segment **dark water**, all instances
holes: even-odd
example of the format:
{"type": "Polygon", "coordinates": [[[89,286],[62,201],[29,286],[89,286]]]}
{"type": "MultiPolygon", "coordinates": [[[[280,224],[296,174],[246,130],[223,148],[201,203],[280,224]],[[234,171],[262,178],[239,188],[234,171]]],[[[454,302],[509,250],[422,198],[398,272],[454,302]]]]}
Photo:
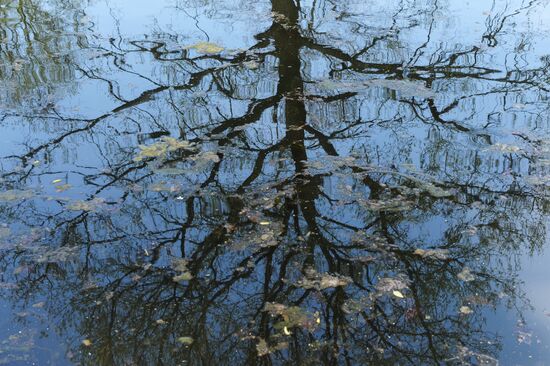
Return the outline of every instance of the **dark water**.
{"type": "Polygon", "coordinates": [[[550,365],[550,264],[548,229],[550,206],[550,8],[545,0],[446,1],[280,0],[263,1],[111,0],[19,0],[0,3],[0,365],[550,365]]]}

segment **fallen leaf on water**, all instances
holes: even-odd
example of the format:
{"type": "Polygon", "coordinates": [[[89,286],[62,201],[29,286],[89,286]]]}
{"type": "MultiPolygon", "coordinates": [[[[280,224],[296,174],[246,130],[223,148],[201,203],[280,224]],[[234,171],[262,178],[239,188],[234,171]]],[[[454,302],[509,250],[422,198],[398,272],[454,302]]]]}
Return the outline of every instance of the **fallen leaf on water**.
{"type": "Polygon", "coordinates": [[[83,345],[87,347],[91,346],[92,345],[92,341],[88,339],[84,339],[82,342],[83,345]]]}
{"type": "Polygon", "coordinates": [[[216,44],[208,42],[199,42],[199,43],[186,47],[188,49],[193,49],[199,53],[206,54],[216,54],[221,52],[225,49],[224,48],[216,44]]]}
{"type": "Polygon", "coordinates": [[[475,279],[475,277],[471,272],[469,268],[465,267],[457,276],[460,280],[467,282],[474,281],[475,279]]]}
{"type": "Polygon", "coordinates": [[[188,281],[192,279],[194,279],[193,278],[192,274],[188,272],[185,272],[181,274],[173,277],[173,281],[175,282],[188,281]]]}
{"type": "Polygon", "coordinates": [[[193,148],[193,144],[189,143],[190,142],[184,140],[180,140],[170,137],[165,137],[160,141],[158,141],[151,145],[139,145],[140,151],[138,155],[133,159],[135,162],[139,162],[149,158],[154,158],[165,157],[168,153],[176,151],[183,149],[189,150],[193,148]]]}
{"type": "Polygon", "coordinates": [[[460,313],[463,314],[468,315],[472,313],[473,313],[473,311],[470,307],[466,306],[461,306],[460,309],[460,313]]]}
{"type": "Polygon", "coordinates": [[[404,295],[399,291],[397,290],[395,290],[392,292],[395,297],[400,298],[404,298],[404,295]]]}
{"type": "Polygon", "coordinates": [[[269,354],[269,348],[266,341],[264,339],[260,338],[258,344],[256,345],[256,349],[259,357],[265,356],[265,355],[269,354]]]}
{"type": "Polygon", "coordinates": [[[285,325],[285,327],[283,329],[284,334],[288,336],[292,334],[288,329],[285,325]]]}
{"type": "Polygon", "coordinates": [[[401,278],[391,278],[385,277],[387,278],[381,278],[376,285],[376,289],[381,292],[388,292],[396,290],[401,290],[409,288],[405,280],[401,278]]]}
{"type": "Polygon", "coordinates": [[[298,281],[297,284],[299,286],[308,289],[312,289],[323,290],[328,288],[332,288],[341,287],[349,285],[353,281],[348,277],[337,275],[333,275],[326,273],[318,273],[312,269],[308,269],[306,272],[306,277],[298,281]]]}
{"type": "Polygon", "coordinates": [[[0,192],[0,202],[3,201],[7,202],[21,200],[27,199],[32,197],[34,194],[32,191],[28,190],[6,190],[8,191],[0,192]]]}
{"type": "Polygon", "coordinates": [[[448,258],[448,250],[444,249],[427,249],[429,250],[421,249],[419,248],[414,251],[414,254],[420,256],[424,258],[432,258],[437,259],[444,260],[448,258]]]}
{"type": "Polygon", "coordinates": [[[180,343],[184,345],[191,345],[194,341],[192,337],[180,337],[176,340],[180,343]]]}
{"type": "Polygon", "coordinates": [[[54,188],[56,188],[56,192],[63,192],[71,188],[72,186],[69,184],[64,184],[62,185],[58,185],[54,188]]]}
{"type": "Polygon", "coordinates": [[[76,200],[69,203],[66,207],[68,210],[75,211],[93,211],[103,206],[105,201],[101,198],[93,198],[95,199],[85,201],[81,200],[76,200]]]}
{"type": "Polygon", "coordinates": [[[54,184],[62,182],[62,179],[56,179],[51,182],[54,184]]]}

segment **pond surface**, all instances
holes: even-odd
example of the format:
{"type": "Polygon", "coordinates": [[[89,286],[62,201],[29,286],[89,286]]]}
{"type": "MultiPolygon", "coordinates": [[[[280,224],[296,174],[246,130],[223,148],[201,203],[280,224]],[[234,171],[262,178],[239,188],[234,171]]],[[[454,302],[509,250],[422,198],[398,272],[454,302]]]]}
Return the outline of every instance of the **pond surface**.
{"type": "Polygon", "coordinates": [[[0,3],[0,297],[0,365],[550,365],[549,223],[550,205],[550,6],[546,0],[447,1],[443,0],[273,0],[269,1],[215,0],[19,0],[0,3]]]}

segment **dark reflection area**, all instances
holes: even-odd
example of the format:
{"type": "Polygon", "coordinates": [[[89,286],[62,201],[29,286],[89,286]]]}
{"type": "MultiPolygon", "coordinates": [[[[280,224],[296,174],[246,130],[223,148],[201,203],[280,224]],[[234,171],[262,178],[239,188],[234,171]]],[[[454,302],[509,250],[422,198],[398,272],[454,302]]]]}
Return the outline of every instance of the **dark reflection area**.
{"type": "MultiPolygon", "coordinates": [[[[181,46],[176,35],[158,33],[139,39],[96,37],[93,26],[79,30],[86,10],[74,10],[76,5],[28,2],[32,16],[16,11],[22,22],[0,24],[7,35],[27,33],[23,18],[41,17],[45,30],[28,39],[24,37],[1,48],[2,60],[14,69],[12,53],[20,52],[30,65],[19,69],[18,84],[8,92],[15,106],[2,115],[2,129],[34,127],[31,135],[2,157],[0,189],[0,234],[3,293],[17,311],[39,310],[56,325],[54,331],[68,341],[66,356],[70,363],[88,365],[226,365],[497,364],[502,347],[500,336],[485,329],[487,315],[503,306],[520,318],[530,307],[518,277],[520,255],[540,253],[547,241],[548,202],[548,64],[545,56],[533,60],[528,32],[510,36],[508,23],[543,6],[537,2],[511,2],[505,10],[489,14],[476,45],[448,43],[432,46],[430,36],[446,6],[435,0],[387,8],[388,27],[372,26],[348,2],[274,0],[263,3],[266,25],[248,49],[230,49],[209,41],[181,46]],[[109,102],[97,103],[92,118],[69,107],[60,93],[43,108],[30,107],[20,100],[49,88],[75,94],[85,89],[62,89],[77,80],[109,94],[109,102]],[[41,12],[66,8],[72,17],[49,19],[41,12]],[[420,42],[410,43],[399,34],[425,29],[420,42]],[[73,48],[80,50],[58,62],[58,54],[73,48]],[[39,37],[56,33],[65,41],[47,41],[39,37]],[[125,90],[130,78],[140,92],[125,90]],[[67,29],[79,35],[65,40],[67,29]]],[[[24,325],[34,315],[22,313],[17,321],[24,325]]],[[[183,2],[174,11],[192,7],[183,2]]]]}

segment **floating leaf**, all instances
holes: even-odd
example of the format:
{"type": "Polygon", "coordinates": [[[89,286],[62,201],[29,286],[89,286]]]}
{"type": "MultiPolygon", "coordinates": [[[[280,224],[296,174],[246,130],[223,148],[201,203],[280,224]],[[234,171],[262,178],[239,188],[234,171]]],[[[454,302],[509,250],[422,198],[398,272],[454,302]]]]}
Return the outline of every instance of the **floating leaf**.
{"type": "Polygon", "coordinates": [[[104,199],[100,198],[94,198],[94,199],[86,201],[78,200],[76,200],[68,204],[67,207],[68,210],[77,211],[94,211],[99,208],[105,203],[104,199]]]}
{"type": "Polygon", "coordinates": [[[312,273],[311,272],[307,274],[307,277],[297,282],[298,286],[308,289],[312,289],[323,290],[329,288],[334,288],[339,287],[346,286],[352,282],[350,278],[342,276],[337,275],[312,273]]]}
{"type": "Polygon", "coordinates": [[[469,315],[469,314],[473,313],[473,311],[470,307],[466,306],[461,306],[460,309],[460,313],[465,315],[469,315]]]}
{"type": "Polygon", "coordinates": [[[6,190],[8,191],[0,192],[0,202],[3,201],[7,202],[27,199],[33,197],[34,193],[30,190],[6,190]]]}
{"type": "Polygon", "coordinates": [[[62,184],[64,185],[59,185],[55,186],[56,190],[56,192],[63,192],[73,187],[69,184],[62,184]]]}
{"type": "Polygon", "coordinates": [[[407,283],[403,279],[397,278],[381,278],[376,285],[376,289],[381,292],[394,292],[392,291],[407,289],[408,287],[407,283]]]}
{"type": "Polygon", "coordinates": [[[82,342],[83,345],[87,347],[89,347],[93,344],[91,340],[87,339],[84,339],[82,342]]]}
{"type": "Polygon", "coordinates": [[[193,275],[188,271],[187,264],[188,264],[187,260],[179,258],[172,258],[171,262],[171,266],[175,271],[180,272],[180,274],[173,277],[173,281],[175,282],[188,281],[192,279],[193,279],[193,275]]]}
{"type": "Polygon", "coordinates": [[[38,263],[56,263],[65,262],[76,257],[79,252],[79,247],[64,246],[56,249],[50,249],[49,247],[44,251],[40,251],[34,254],[32,257],[38,263]]]}
{"type": "Polygon", "coordinates": [[[391,197],[386,199],[368,200],[357,200],[357,204],[358,203],[367,209],[371,211],[376,211],[397,212],[410,210],[413,206],[412,202],[407,200],[401,196],[396,197],[391,197]]]}
{"type": "Polygon", "coordinates": [[[176,271],[183,272],[187,271],[187,269],[188,261],[184,259],[180,258],[172,258],[171,261],[170,266],[176,271]]]}
{"type": "Polygon", "coordinates": [[[404,296],[400,291],[396,290],[395,289],[392,293],[395,297],[400,298],[404,298],[404,296]]]}
{"type": "Polygon", "coordinates": [[[276,324],[275,327],[282,330],[286,327],[290,328],[295,326],[306,327],[310,326],[314,324],[313,319],[310,319],[308,315],[302,308],[295,306],[288,307],[282,304],[267,302],[263,310],[274,316],[277,315],[282,317],[283,321],[276,324]]]}
{"type": "Polygon", "coordinates": [[[256,349],[259,357],[265,356],[266,355],[270,353],[269,348],[266,341],[264,339],[260,338],[257,345],[256,344],[256,349]]]}
{"type": "Polygon", "coordinates": [[[181,274],[173,277],[173,281],[175,282],[188,281],[192,279],[194,279],[193,278],[192,274],[188,272],[185,272],[181,274]]]}
{"type": "Polygon", "coordinates": [[[469,268],[465,267],[457,276],[460,280],[467,282],[474,281],[475,279],[475,277],[471,272],[469,268]]]}
{"type": "Polygon", "coordinates": [[[423,189],[429,194],[433,197],[438,198],[448,197],[453,195],[452,192],[443,189],[434,185],[434,184],[427,182],[421,182],[423,183],[419,186],[423,189]]]}
{"type": "Polygon", "coordinates": [[[189,158],[189,160],[193,162],[194,164],[193,168],[194,170],[198,170],[206,168],[211,163],[218,163],[220,160],[220,158],[216,152],[212,151],[205,151],[200,153],[195,156],[189,158]]]}
{"type": "Polygon", "coordinates": [[[424,258],[432,258],[436,259],[443,260],[447,259],[449,251],[445,249],[427,249],[429,250],[421,249],[419,248],[414,251],[414,254],[420,256],[424,258]]]}
{"type": "Polygon", "coordinates": [[[183,149],[192,149],[194,145],[189,142],[184,140],[180,140],[170,137],[165,137],[161,140],[151,145],[139,145],[140,151],[134,159],[135,162],[139,162],[147,158],[155,158],[162,157],[166,156],[169,152],[172,152],[183,149]]]}
{"type": "Polygon", "coordinates": [[[179,192],[183,189],[182,188],[179,184],[169,184],[165,182],[157,182],[159,183],[154,183],[148,186],[147,189],[154,192],[169,192],[174,193],[179,192]]]}
{"type": "Polygon", "coordinates": [[[188,49],[193,49],[197,52],[203,54],[216,54],[221,53],[224,49],[224,48],[216,44],[208,42],[199,42],[199,43],[186,47],[188,49]]]}
{"type": "Polygon", "coordinates": [[[176,341],[184,345],[191,345],[194,341],[192,337],[191,337],[185,336],[187,337],[179,337],[176,341]]]}

